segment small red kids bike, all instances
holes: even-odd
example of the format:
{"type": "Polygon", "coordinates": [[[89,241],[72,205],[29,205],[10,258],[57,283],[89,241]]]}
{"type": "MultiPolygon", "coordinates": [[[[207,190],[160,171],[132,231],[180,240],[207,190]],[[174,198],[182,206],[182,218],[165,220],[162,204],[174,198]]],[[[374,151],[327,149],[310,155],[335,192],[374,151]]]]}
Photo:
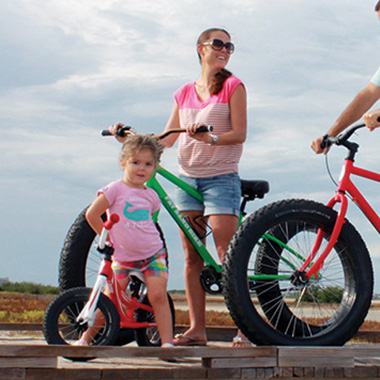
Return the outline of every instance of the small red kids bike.
{"type": "MultiPolygon", "coordinates": [[[[46,312],[43,325],[44,335],[47,343],[61,345],[65,344],[72,345],[78,345],[85,332],[90,338],[89,345],[113,345],[117,341],[121,328],[129,332],[133,329],[138,346],[160,346],[161,342],[154,316],[154,312],[148,301],[147,290],[143,274],[139,272],[130,272],[130,280],[126,290],[122,290],[115,278],[112,268],[112,255],[114,250],[112,244],[107,241],[108,233],[119,220],[119,215],[112,214],[108,220],[104,223],[97,249],[103,255],[95,284],[93,288],[80,287],[69,289],[58,296],[49,306],[46,312]],[[108,286],[107,296],[103,293],[108,286]]],[[[175,314],[172,298],[168,295],[169,302],[172,318],[174,332],[175,314]]]]}

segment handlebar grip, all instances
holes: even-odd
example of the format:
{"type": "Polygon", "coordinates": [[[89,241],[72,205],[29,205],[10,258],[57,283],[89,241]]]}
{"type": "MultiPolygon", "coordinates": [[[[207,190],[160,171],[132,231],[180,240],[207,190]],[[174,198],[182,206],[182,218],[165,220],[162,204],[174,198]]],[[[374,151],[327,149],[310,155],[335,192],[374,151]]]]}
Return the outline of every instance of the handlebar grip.
{"type": "MultiPolygon", "coordinates": [[[[116,134],[120,137],[126,137],[127,135],[127,131],[129,131],[131,130],[131,126],[124,126],[118,129],[116,134]]],[[[113,136],[113,135],[107,128],[106,130],[102,130],[101,133],[102,136],[113,136]]]]}
{"type": "Polygon", "coordinates": [[[331,140],[329,140],[330,136],[327,134],[323,136],[323,141],[322,139],[320,146],[321,144],[321,148],[324,149],[330,147],[332,144],[331,140]]]}
{"type": "Polygon", "coordinates": [[[107,221],[105,223],[104,221],[103,227],[108,230],[111,230],[114,225],[115,224],[119,222],[120,218],[118,214],[111,214],[111,215],[107,221]]]}
{"type": "Polygon", "coordinates": [[[204,125],[202,126],[201,126],[196,130],[197,134],[199,132],[212,132],[213,130],[213,126],[211,125],[208,126],[204,125]]]}

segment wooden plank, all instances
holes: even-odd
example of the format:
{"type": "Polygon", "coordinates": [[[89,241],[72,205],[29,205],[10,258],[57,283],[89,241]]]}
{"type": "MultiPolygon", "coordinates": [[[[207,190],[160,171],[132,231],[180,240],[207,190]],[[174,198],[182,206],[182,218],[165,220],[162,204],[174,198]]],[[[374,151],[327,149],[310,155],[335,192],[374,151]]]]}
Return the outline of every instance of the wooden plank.
{"type": "Polygon", "coordinates": [[[56,357],[32,357],[2,358],[0,356],[0,368],[57,368],[58,358],[56,357]]]}
{"type": "Polygon", "coordinates": [[[272,356],[270,357],[261,357],[227,358],[204,358],[202,361],[203,366],[210,368],[244,368],[267,367],[273,367],[277,366],[277,356],[272,356]]]}
{"type": "Polygon", "coordinates": [[[354,367],[354,361],[353,352],[343,347],[278,347],[278,367],[302,367],[306,365],[309,367],[354,367]]]}
{"type": "MultiPolygon", "coordinates": [[[[25,380],[52,380],[56,379],[63,380],[102,380],[102,369],[83,369],[67,368],[63,369],[61,368],[55,369],[43,368],[37,369],[31,368],[27,370],[25,380]]],[[[129,370],[126,376],[125,374],[124,379],[136,379],[136,377],[128,377],[129,370]]]]}
{"type": "Polygon", "coordinates": [[[380,359],[380,346],[379,344],[375,344],[373,345],[358,345],[348,346],[344,347],[344,349],[350,352],[353,356],[357,358],[372,357],[379,357],[380,359]]]}
{"type": "Polygon", "coordinates": [[[211,346],[199,347],[172,347],[163,349],[159,347],[120,347],[108,346],[86,347],[80,347],[61,345],[33,345],[33,349],[28,345],[14,345],[4,344],[0,346],[0,357],[55,357],[59,356],[70,357],[96,358],[137,357],[156,357],[160,358],[183,357],[198,357],[202,358],[215,357],[221,358],[238,357],[269,357],[277,355],[277,347],[271,347],[228,348],[211,346]]]}
{"type": "Polygon", "coordinates": [[[0,380],[24,380],[26,375],[26,371],[25,369],[7,368],[0,368],[0,380]]]}

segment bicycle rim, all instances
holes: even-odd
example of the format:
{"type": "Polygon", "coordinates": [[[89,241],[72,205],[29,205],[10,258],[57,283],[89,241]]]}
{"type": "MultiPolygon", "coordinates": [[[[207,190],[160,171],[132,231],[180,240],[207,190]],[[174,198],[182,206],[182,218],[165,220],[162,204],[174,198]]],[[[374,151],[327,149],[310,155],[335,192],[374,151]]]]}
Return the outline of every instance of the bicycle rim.
{"type": "MultiPolygon", "coordinates": [[[[257,248],[258,252],[250,260],[248,267],[248,275],[253,272],[256,279],[253,292],[258,298],[261,312],[267,319],[268,323],[286,336],[307,338],[323,333],[328,329],[342,322],[353,306],[356,296],[355,275],[347,253],[347,247],[338,243],[326,259],[317,277],[306,280],[293,268],[300,268],[313,247],[319,227],[304,221],[288,221],[275,226],[268,231],[268,236],[273,236],[283,242],[285,246],[278,244],[267,236],[262,238],[257,248]],[[259,280],[261,275],[277,275],[278,279],[259,280]]],[[[321,253],[328,243],[329,234],[326,233],[320,248],[321,253]]]]}

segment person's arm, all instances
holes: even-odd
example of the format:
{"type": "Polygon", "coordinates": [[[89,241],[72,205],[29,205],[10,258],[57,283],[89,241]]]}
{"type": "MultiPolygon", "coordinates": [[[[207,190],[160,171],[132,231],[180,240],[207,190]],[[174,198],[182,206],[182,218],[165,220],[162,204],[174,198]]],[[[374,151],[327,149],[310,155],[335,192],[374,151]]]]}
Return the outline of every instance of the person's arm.
{"type": "MultiPolygon", "coordinates": [[[[228,132],[218,135],[218,140],[216,145],[231,145],[245,143],[247,132],[247,98],[246,91],[243,85],[239,84],[236,88],[229,101],[231,122],[232,129],[228,132]]],[[[212,132],[198,133],[194,133],[199,126],[199,124],[192,124],[187,129],[189,135],[199,141],[202,141],[208,144],[212,143],[212,132]]]]}
{"type": "Polygon", "coordinates": [[[99,235],[101,234],[103,227],[103,221],[101,217],[106,211],[109,207],[109,202],[104,194],[100,194],[95,200],[89,207],[86,212],[85,216],[87,221],[93,230],[99,235]]]}
{"type": "MultiPolygon", "coordinates": [[[[367,87],[360,91],[357,95],[342,113],[335,123],[329,130],[327,134],[331,136],[336,136],[346,128],[361,118],[364,113],[370,109],[373,105],[380,97],[380,87],[371,82],[370,82],[367,87]]],[[[313,140],[311,146],[314,151],[318,154],[324,151],[320,145],[322,140],[322,136],[318,138],[313,140]]]]}
{"type": "Polygon", "coordinates": [[[372,131],[376,128],[380,126],[380,109],[379,109],[372,111],[368,112],[363,115],[363,119],[367,127],[372,131]]]}

